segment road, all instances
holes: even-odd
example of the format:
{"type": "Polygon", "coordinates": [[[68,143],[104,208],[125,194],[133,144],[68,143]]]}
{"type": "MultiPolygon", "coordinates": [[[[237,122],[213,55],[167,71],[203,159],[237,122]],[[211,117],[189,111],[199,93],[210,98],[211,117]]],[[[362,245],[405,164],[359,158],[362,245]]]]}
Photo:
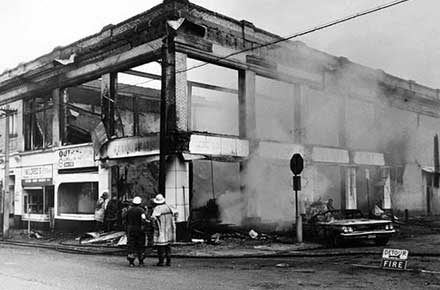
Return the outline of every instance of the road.
{"type": "MultiPolygon", "coordinates": [[[[50,250],[2,245],[0,249],[0,290],[22,290],[26,289],[41,290],[70,290],[153,289],[205,289],[213,290],[234,289],[260,290],[273,289],[425,289],[440,289],[440,275],[432,274],[390,271],[353,267],[352,264],[379,265],[380,256],[357,256],[298,258],[209,259],[174,259],[172,267],[159,267],[153,266],[156,260],[152,258],[146,260],[146,267],[129,268],[124,257],[95,255],[83,255],[66,253],[50,250]]],[[[413,257],[409,262],[409,267],[440,270],[440,258],[419,258],[413,257]]]]}

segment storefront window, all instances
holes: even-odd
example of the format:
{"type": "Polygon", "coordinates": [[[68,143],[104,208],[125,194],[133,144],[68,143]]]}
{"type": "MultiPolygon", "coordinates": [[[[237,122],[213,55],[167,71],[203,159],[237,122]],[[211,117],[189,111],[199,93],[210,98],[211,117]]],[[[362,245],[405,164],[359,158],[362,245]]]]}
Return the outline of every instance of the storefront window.
{"type": "Polygon", "coordinates": [[[54,186],[43,186],[45,187],[28,188],[24,188],[25,195],[24,196],[24,212],[28,214],[49,214],[49,209],[54,207],[54,186]]]}
{"type": "Polygon", "coordinates": [[[59,185],[58,192],[58,212],[61,214],[93,214],[94,212],[96,202],[98,198],[98,182],[79,182],[77,183],[63,183],[59,185]]]}

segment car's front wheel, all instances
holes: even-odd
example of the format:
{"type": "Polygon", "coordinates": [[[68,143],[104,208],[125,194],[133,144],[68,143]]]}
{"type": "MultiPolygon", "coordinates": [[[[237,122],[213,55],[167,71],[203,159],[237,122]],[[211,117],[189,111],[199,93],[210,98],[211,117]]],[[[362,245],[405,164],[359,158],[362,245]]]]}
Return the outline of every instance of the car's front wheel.
{"type": "Polygon", "coordinates": [[[327,236],[327,242],[330,247],[334,247],[337,248],[342,246],[343,244],[343,242],[341,238],[337,232],[332,232],[334,233],[328,233],[327,236]]]}
{"type": "Polygon", "coordinates": [[[376,238],[375,240],[375,244],[379,246],[383,246],[387,244],[389,240],[389,238],[376,238]]]}

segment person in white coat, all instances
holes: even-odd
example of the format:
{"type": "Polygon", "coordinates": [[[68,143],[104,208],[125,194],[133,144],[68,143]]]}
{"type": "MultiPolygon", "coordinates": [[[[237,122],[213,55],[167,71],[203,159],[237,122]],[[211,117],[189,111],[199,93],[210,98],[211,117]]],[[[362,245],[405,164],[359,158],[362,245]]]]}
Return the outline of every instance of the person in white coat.
{"type": "Polygon", "coordinates": [[[95,207],[94,217],[95,221],[95,229],[96,231],[100,231],[104,230],[104,226],[105,212],[108,201],[109,196],[108,192],[103,192],[101,196],[98,200],[95,207]]]}
{"type": "Polygon", "coordinates": [[[154,245],[157,249],[159,262],[158,260],[157,266],[164,266],[164,260],[166,266],[171,266],[171,256],[170,258],[171,251],[170,244],[174,243],[176,239],[176,231],[175,220],[177,216],[177,212],[168,205],[166,204],[166,200],[162,194],[158,194],[153,200],[155,206],[152,215],[154,231],[153,239],[154,245]]]}

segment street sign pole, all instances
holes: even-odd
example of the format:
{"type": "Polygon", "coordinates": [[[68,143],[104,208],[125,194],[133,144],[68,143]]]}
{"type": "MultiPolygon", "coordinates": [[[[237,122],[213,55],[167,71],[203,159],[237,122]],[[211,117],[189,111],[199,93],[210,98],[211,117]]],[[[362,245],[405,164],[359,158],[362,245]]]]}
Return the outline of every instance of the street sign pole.
{"type": "Polygon", "coordinates": [[[302,217],[299,212],[299,208],[298,191],[301,190],[301,178],[299,175],[302,171],[304,166],[302,157],[299,153],[295,153],[292,157],[290,161],[290,168],[294,175],[293,178],[293,188],[295,192],[295,205],[296,227],[296,239],[297,243],[302,243],[303,241],[302,217]]]}
{"type": "Polygon", "coordinates": [[[303,241],[302,219],[302,217],[299,213],[298,191],[298,182],[300,182],[300,176],[295,175],[294,178],[295,201],[296,219],[296,239],[298,243],[302,243],[303,241]]]}

